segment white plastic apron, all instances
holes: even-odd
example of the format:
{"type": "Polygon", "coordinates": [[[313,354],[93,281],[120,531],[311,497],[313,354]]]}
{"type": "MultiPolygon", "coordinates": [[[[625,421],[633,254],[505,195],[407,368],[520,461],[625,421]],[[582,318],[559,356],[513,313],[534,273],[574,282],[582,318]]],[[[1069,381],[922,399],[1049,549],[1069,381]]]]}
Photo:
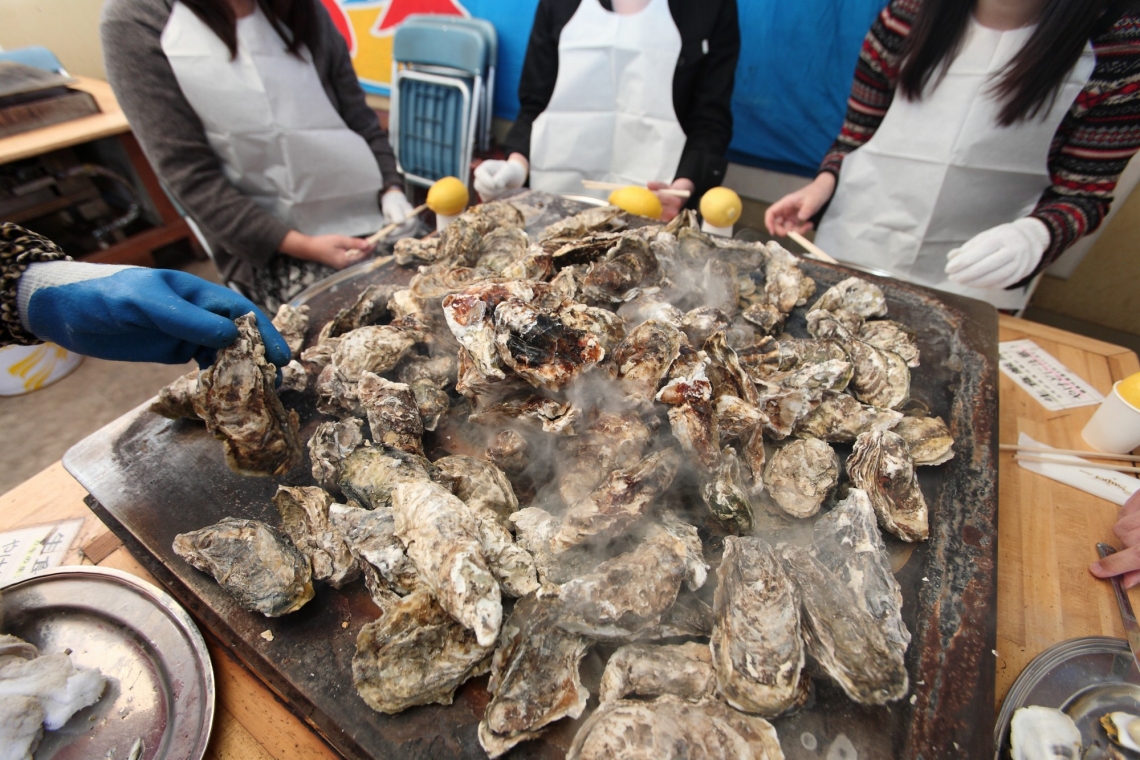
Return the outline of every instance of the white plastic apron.
{"type": "Polygon", "coordinates": [[[605,10],[598,0],[583,0],[561,33],[558,50],[558,75],[549,104],[532,125],[530,156],[532,188],[550,192],[587,194],[580,181],[586,179],[643,185],[652,180],[672,181],[687,140],[673,109],[673,79],[681,49],[681,37],[669,10],[667,0],[653,0],[637,14],[623,15],[605,10]]]}
{"type": "Polygon", "coordinates": [[[819,228],[815,243],[838,259],[868,267],[887,270],[900,279],[984,300],[1001,309],[1021,309],[1031,295],[1029,287],[1015,290],[969,288],[949,281],[945,274],[946,255],[978,233],[1029,214],[1051,182],[1047,168],[1049,149],[1058,127],[1094,71],[1095,55],[1088,45],[1047,113],[1005,128],[997,123],[1002,104],[989,90],[996,76],[1033,34],[1033,27],[998,32],[971,20],[962,49],[943,78],[914,102],[897,93],[873,139],[844,158],[832,204],[819,228]]]}
{"type": "Polygon", "coordinates": [[[227,179],[269,213],[304,234],[361,234],[384,226],[378,195],[384,183],[376,159],[364,138],[349,128],[331,103],[306,50],[304,61],[286,52],[283,41],[259,8],[237,22],[238,55],[233,61],[223,41],[181,2],[175,2],[160,42],[185,97],[203,123],[210,146],[218,156],[227,179]]]}

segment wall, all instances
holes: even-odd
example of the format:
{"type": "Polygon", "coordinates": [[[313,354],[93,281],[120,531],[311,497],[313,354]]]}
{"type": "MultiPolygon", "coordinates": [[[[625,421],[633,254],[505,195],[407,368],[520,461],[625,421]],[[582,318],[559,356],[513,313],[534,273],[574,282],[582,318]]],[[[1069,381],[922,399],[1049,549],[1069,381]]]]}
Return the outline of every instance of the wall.
{"type": "Polygon", "coordinates": [[[31,45],[42,45],[53,51],[70,74],[105,78],[98,32],[98,24],[102,0],[0,0],[0,46],[9,49],[31,45]]]}

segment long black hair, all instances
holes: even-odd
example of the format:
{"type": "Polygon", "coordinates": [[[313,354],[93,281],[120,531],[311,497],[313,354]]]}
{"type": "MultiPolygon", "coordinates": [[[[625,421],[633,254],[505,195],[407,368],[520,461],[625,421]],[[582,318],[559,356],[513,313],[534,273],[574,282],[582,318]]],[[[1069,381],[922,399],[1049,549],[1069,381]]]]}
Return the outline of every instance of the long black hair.
{"type": "MultiPolygon", "coordinates": [[[[300,58],[304,47],[313,50],[318,42],[318,34],[316,0],[255,0],[261,9],[284,42],[288,52],[300,58]]],[[[233,59],[237,54],[237,18],[229,0],[180,0],[189,8],[225,43],[233,59]]]]}
{"type": "MultiPolygon", "coordinates": [[[[994,82],[993,91],[1004,102],[998,122],[1004,126],[1035,117],[1051,105],[1109,7],[1120,5],[1109,0],[1045,0],[1036,28],[1028,41],[994,82]]],[[[931,80],[941,78],[961,47],[977,0],[923,0],[903,51],[904,61],[899,76],[899,87],[908,100],[918,100],[931,80]]]]}

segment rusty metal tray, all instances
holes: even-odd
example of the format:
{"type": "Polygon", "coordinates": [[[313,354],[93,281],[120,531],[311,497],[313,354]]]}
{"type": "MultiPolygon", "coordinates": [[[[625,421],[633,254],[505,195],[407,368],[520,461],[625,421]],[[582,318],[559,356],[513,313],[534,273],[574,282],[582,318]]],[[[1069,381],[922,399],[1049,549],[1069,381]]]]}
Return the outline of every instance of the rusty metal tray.
{"type": "MultiPolygon", "coordinates": [[[[774,720],[787,758],[900,758],[979,758],[992,756],[996,621],[997,477],[997,317],[990,305],[888,279],[874,278],[886,292],[892,316],[917,330],[924,364],[916,373],[911,395],[948,421],[957,439],[957,456],[944,466],[920,468],[920,481],[930,506],[931,538],[908,554],[899,542],[888,542],[902,566],[897,575],[904,594],[904,619],[914,636],[907,657],[913,696],[889,707],[871,708],[854,705],[832,684],[819,678],[810,705],[795,716],[774,720]]],[[[210,577],[191,568],[171,551],[173,536],[233,516],[278,522],[271,498],[279,484],[312,485],[308,461],[279,479],[240,477],[225,467],[221,446],[199,424],[157,417],[143,406],[72,447],[63,464],[93,496],[94,511],[181,603],[334,747],[350,758],[484,758],[475,731],[487,701],[485,676],[463,685],[451,706],[418,707],[394,717],[373,712],[356,695],[350,678],[357,630],[378,615],[361,583],[337,592],[326,586],[299,612],[274,621],[242,610],[210,577]]],[[[327,319],[372,282],[407,282],[412,272],[385,263],[363,265],[312,297],[310,340],[327,319]]],[[[509,758],[562,758],[580,722],[561,721],[539,740],[519,745],[509,758]]],[[[284,401],[299,412],[305,438],[320,421],[311,394],[286,394],[284,401]]],[[[854,273],[843,267],[805,261],[803,268],[825,288],[854,273]]],[[[594,654],[583,665],[583,682],[595,695],[602,661],[594,654]]],[[[790,320],[790,330],[804,334],[803,313],[790,320]]]]}

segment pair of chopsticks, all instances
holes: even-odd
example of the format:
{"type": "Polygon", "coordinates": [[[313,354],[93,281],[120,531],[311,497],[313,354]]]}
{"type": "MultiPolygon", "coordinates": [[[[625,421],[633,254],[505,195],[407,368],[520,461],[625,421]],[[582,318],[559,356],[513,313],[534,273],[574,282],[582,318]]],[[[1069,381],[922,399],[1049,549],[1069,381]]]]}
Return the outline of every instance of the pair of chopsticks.
{"type": "MultiPolygon", "coordinates": [[[[409,219],[418,215],[428,208],[426,203],[413,209],[411,213],[403,221],[390,223],[365,239],[369,245],[373,245],[379,242],[398,227],[403,224],[409,219]]],[[[362,253],[357,249],[351,249],[346,252],[346,256],[354,256],[362,253]]]]}
{"type": "Polygon", "coordinates": [[[1107,454],[1082,450],[1062,449],[1055,449],[1047,447],[1023,446],[1012,444],[1000,444],[1000,450],[1015,452],[1015,459],[1023,461],[1056,464],[1108,470],[1127,473],[1140,473],[1140,467],[1084,461],[1078,462],[1069,461],[1056,458],[1058,455],[1113,460],[1120,462],[1140,462],[1140,456],[1107,454]]]}
{"type": "MultiPolygon", "coordinates": [[[[617,190],[628,186],[623,184],[583,179],[581,182],[584,187],[588,189],[607,190],[617,190]]],[[[666,188],[652,192],[688,199],[691,195],[691,191],[686,190],[666,188]]]]}

